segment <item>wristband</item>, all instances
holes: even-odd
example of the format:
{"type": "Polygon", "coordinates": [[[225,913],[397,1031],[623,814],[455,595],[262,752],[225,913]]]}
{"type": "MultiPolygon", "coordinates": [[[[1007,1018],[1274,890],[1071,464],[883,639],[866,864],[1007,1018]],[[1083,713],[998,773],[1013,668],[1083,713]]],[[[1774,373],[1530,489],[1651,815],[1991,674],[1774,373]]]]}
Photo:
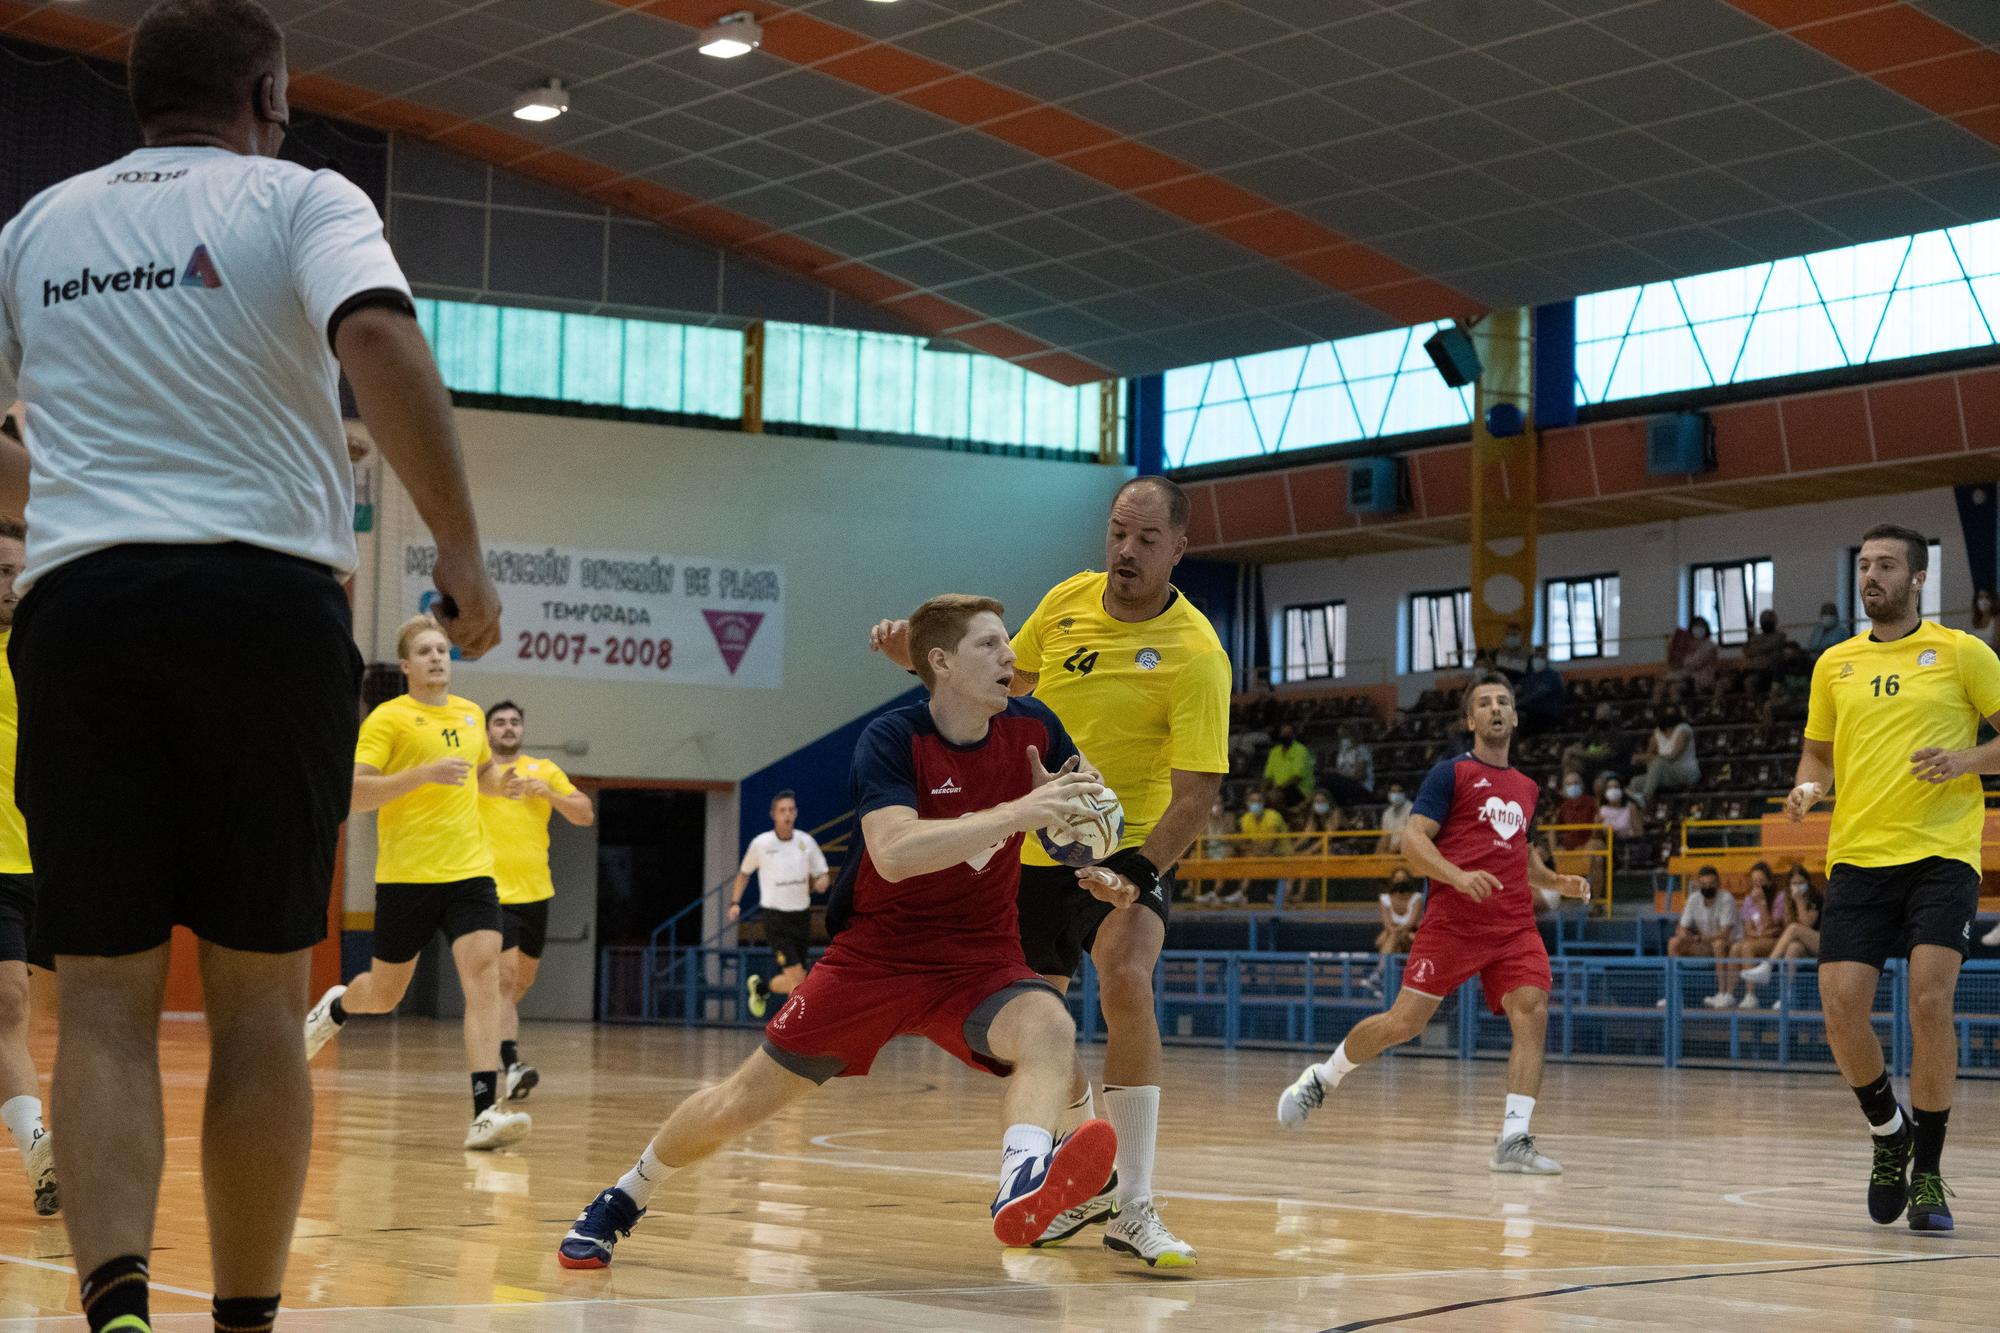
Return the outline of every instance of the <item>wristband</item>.
{"type": "Polygon", "coordinates": [[[1157,892],[1161,873],[1138,848],[1128,848],[1114,853],[1099,863],[1103,867],[1121,875],[1133,883],[1141,896],[1157,892]]]}

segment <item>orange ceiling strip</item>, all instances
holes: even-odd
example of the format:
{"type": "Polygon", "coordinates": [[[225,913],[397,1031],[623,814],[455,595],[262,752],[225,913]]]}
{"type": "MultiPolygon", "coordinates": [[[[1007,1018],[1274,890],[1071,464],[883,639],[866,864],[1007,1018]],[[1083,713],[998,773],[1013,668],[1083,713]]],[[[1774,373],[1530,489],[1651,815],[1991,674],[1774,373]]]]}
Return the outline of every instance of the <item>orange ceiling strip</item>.
{"type": "Polygon", "coordinates": [[[1989,141],[2000,145],[2000,54],[1903,0],[1728,0],[1735,7],[1989,141]]]}
{"type": "MultiPolygon", "coordinates": [[[[1065,384],[1078,385],[1112,378],[1110,371],[996,323],[977,312],[919,292],[918,288],[755,220],[618,172],[592,160],[546,148],[531,139],[417,104],[310,74],[292,80],[291,99],[300,108],[342,117],[380,130],[410,133],[505,168],[808,277],[853,298],[888,309],[919,330],[975,346],[1065,384]]],[[[0,31],[85,55],[122,59],[131,34],[117,26],[59,10],[0,0],[0,31]]]]}
{"type": "Polygon", "coordinates": [[[764,27],[761,51],[924,110],[1008,142],[1114,188],[1135,193],[1150,204],[1339,290],[1396,318],[1409,321],[1469,315],[1481,309],[1475,300],[1383,254],[1367,268],[1376,280],[1362,287],[1329,283],[1327,266],[1304,265],[1295,237],[1310,234],[1319,250],[1351,249],[1359,243],[1199,169],[1059,107],[1038,103],[1015,91],[802,13],[759,0],[746,5],[727,0],[610,0],[616,4],[688,26],[701,27],[732,10],[748,8],[764,27]],[[1237,218],[1277,212],[1284,214],[1293,237],[1266,249],[1260,230],[1224,230],[1220,224],[1237,218]]]}

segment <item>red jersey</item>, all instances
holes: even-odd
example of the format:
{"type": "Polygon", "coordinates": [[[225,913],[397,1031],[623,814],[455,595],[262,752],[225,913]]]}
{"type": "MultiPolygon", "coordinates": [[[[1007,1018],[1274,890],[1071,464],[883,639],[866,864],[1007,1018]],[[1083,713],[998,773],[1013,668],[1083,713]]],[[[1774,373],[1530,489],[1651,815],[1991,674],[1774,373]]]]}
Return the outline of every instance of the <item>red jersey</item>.
{"type": "Polygon", "coordinates": [[[939,735],[927,701],[889,712],[870,723],[857,745],[851,775],[856,824],[854,850],[829,898],[828,929],[835,937],[826,960],[849,959],[908,972],[958,969],[976,963],[1024,962],[1017,917],[1021,833],[1010,835],[956,866],[891,883],[876,870],[860,833],[860,820],[874,810],[900,806],[914,809],[921,819],[954,819],[1019,798],[1030,791],[1028,748],[1032,745],[1052,772],[1077,751],[1054,712],[1034,698],[1020,697],[990,719],[986,737],[971,745],[956,745],[939,735]]]}
{"type": "Polygon", "coordinates": [[[1529,846],[1528,830],[1535,816],[1540,789],[1536,783],[1514,767],[1493,767],[1469,753],[1438,763],[1423,780],[1411,810],[1438,823],[1435,844],[1445,860],[1463,871],[1484,870],[1498,878],[1503,888],[1478,904],[1450,885],[1436,885],[1427,895],[1424,925],[1463,934],[1501,933],[1523,928],[1535,930],[1534,910],[1528,882],[1529,846]]]}

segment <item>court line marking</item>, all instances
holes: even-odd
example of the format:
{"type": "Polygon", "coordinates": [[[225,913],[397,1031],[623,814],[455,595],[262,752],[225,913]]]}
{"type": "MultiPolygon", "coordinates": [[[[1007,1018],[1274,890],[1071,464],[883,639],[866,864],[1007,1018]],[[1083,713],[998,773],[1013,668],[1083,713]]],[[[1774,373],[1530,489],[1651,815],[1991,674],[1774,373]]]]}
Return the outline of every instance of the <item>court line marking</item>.
{"type": "MultiPolygon", "coordinates": [[[[1780,1248],[1795,1251],[1848,1254],[1878,1258],[1903,1257],[1905,1252],[1819,1243],[1805,1244],[1754,1237],[1718,1237],[1714,1235],[1596,1223],[1529,1218],[1536,1227],[1593,1233],[1780,1248]]],[[[1447,1220],[1501,1224],[1523,1220],[1517,1216],[1494,1216],[1270,1195],[1251,1195],[1174,1189],[1160,1192],[1164,1197],[1223,1203],[1278,1204],[1432,1220],[1447,1220]]],[[[858,1149],[827,1155],[785,1154],[739,1149],[718,1155],[742,1157],[984,1181],[991,1178],[983,1173],[850,1159],[878,1150],[858,1149]]]]}
{"type": "MultiPolygon", "coordinates": [[[[0,1262],[66,1274],[73,1277],[78,1276],[77,1271],[72,1267],[29,1257],[0,1253],[0,1262]]],[[[150,1289],[210,1302],[214,1299],[213,1293],[194,1290],[148,1280],[147,1285],[150,1289]]]]}
{"type": "MultiPolygon", "coordinates": [[[[1549,1289],[1539,1292],[1482,1298],[1349,1322],[1326,1329],[1322,1333],[1358,1333],[1362,1330],[1399,1324],[1412,1320],[1467,1310],[1561,1296],[1643,1286],[1658,1285],[1752,1275],[1715,1270],[1677,1276],[1634,1279],[1629,1281],[1574,1285],[1549,1289]]],[[[1919,1256],[1807,1265],[1762,1270],[1755,1275],[1762,1276],[1846,1269],[1978,1260],[2000,1259],[2000,1253],[1919,1256]]]]}

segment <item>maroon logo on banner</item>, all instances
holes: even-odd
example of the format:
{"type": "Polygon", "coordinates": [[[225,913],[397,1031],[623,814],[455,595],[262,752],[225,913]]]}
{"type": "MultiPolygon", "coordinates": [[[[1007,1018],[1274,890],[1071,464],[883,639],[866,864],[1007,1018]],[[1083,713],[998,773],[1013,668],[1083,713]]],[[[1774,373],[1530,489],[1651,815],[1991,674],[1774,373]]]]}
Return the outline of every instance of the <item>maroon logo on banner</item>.
{"type": "Polygon", "coordinates": [[[729,673],[734,675],[764,617],[764,613],[721,611],[704,609],[703,613],[714,637],[729,673]]]}

